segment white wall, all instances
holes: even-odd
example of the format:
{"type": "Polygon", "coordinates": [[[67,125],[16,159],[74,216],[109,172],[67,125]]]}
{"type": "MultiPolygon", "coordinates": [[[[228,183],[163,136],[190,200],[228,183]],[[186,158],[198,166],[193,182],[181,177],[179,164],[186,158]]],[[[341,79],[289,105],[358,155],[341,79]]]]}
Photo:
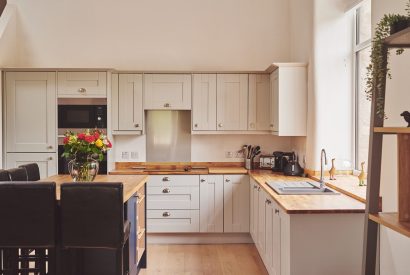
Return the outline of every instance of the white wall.
{"type": "MultiPolygon", "coordinates": [[[[231,162],[244,161],[240,158],[226,158],[226,151],[235,152],[241,149],[244,144],[258,145],[261,146],[261,154],[270,154],[274,151],[287,151],[291,150],[291,139],[284,137],[278,137],[270,135],[191,135],[191,161],[196,162],[231,162]]],[[[146,149],[145,145],[146,135],[140,136],[115,136],[115,161],[119,162],[130,161],[142,162],[146,161],[146,149]],[[130,152],[133,151],[138,152],[138,159],[122,159],[122,151],[130,152]]]]}
{"type": "MultiPolygon", "coordinates": [[[[389,61],[393,78],[387,81],[386,95],[386,113],[388,118],[385,122],[385,126],[407,126],[400,114],[403,110],[410,110],[410,95],[409,91],[410,81],[409,77],[410,73],[410,51],[408,50],[401,56],[396,56],[393,50],[390,56],[389,61]]],[[[381,274],[390,275],[405,275],[409,274],[410,264],[408,257],[410,253],[410,239],[388,229],[382,227],[380,241],[380,266],[381,274]]],[[[393,212],[397,211],[397,144],[395,136],[385,136],[383,144],[383,152],[381,184],[381,195],[383,198],[383,211],[388,212],[393,212]]],[[[379,0],[372,0],[372,26],[374,30],[376,25],[384,14],[393,13],[405,14],[405,5],[408,0],[395,0],[391,1],[379,0]]]]}
{"type": "Polygon", "coordinates": [[[287,0],[206,0],[171,0],[124,0],[120,1],[102,0],[85,0],[81,1],[63,0],[39,0],[33,1],[9,0],[17,5],[19,14],[19,34],[21,38],[18,65],[22,67],[95,67],[136,70],[264,70],[271,62],[289,61],[289,12],[287,0]]]}

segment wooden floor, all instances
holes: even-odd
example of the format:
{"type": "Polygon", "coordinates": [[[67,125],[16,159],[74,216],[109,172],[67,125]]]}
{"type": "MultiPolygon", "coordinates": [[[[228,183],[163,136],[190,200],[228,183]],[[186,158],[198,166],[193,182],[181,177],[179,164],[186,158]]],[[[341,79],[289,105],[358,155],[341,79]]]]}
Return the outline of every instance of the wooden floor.
{"type": "Polygon", "coordinates": [[[154,274],[169,275],[223,275],[266,275],[268,274],[254,244],[218,244],[216,245],[148,245],[148,268],[145,270],[141,270],[140,275],[150,275],[154,274]]]}

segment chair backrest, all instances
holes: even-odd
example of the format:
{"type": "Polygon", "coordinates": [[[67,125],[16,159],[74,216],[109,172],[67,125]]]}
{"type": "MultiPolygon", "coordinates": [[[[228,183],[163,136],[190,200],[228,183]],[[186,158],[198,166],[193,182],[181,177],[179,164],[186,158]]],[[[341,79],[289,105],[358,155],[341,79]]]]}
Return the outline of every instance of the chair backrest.
{"type": "Polygon", "coordinates": [[[55,246],[56,202],[56,188],[55,183],[35,182],[28,182],[0,182],[0,247],[25,248],[23,247],[32,248],[51,247],[55,246]]]}
{"type": "Polygon", "coordinates": [[[118,248],[122,246],[124,238],[124,215],[123,192],[123,187],[122,183],[87,183],[65,183],[61,185],[61,222],[62,246],[68,248],[118,248]]]}
{"type": "Polygon", "coordinates": [[[23,168],[12,168],[7,170],[9,174],[10,180],[11,181],[27,181],[27,177],[26,170],[23,168]]]}
{"type": "Polygon", "coordinates": [[[40,172],[39,167],[37,163],[28,163],[30,164],[20,165],[19,168],[25,169],[28,181],[36,181],[40,180],[40,172]]]}
{"type": "Polygon", "coordinates": [[[0,169],[0,182],[10,181],[10,177],[8,171],[6,170],[0,169]]]}

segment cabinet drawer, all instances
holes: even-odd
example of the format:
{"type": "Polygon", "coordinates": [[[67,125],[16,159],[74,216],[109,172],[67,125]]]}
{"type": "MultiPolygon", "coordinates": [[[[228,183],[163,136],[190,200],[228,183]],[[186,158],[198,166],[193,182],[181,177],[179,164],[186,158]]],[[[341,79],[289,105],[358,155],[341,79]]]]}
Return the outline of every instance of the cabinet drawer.
{"type": "Polygon", "coordinates": [[[77,98],[90,97],[98,97],[102,98],[107,96],[107,72],[58,72],[58,97],[73,97],[77,98]]]}
{"type": "Polygon", "coordinates": [[[199,186],[199,175],[151,175],[148,183],[148,187],[162,187],[167,186],[165,187],[192,186],[199,186]]]}
{"type": "Polygon", "coordinates": [[[148,232],[152,233],[181,232],[199,232],[199,210],[174,210],[169,209],[165,210],[147,210],[147,222],[148,232]]]}
{"type": "Polygon", "coordinates": [[[147,189],[148,196],[147,205],[147,209],[199,209],[199,186],[191,186],[179,187],[169,186],[157,187],[149,186],[147,189]]]}

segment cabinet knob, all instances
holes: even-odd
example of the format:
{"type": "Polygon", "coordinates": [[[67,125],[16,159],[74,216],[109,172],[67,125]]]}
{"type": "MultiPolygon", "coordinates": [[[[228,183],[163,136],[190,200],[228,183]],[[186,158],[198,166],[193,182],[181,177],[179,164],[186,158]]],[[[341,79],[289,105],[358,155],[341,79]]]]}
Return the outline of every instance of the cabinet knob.
{"type": "Polygon", "coordinates": [[[137,128],[141,125],[138,124],[134,124],[134,127],[137,128]]]}
{"type": "Polygon", "coordinates": [[[219,122],[218,127],[223,127],[223,125],[224,124],[220,123],[219,122]]]}
{"type": "Polygon", "coordinates": [[[86,93],[87,90],[84,88],[79,88],[78,91],[80,93],[86,93]]]}
{"type": "Polygon", "coordinates": [[[49,145],[51,146],[47,146],[47,149],[53,149],[53,146],[49,145]]]}
{"type": "Polygon", "coordinates": [[[260,191],[260,187],[258,187],[257,190],[260,191]]]}
{"type": "Polygon", "coordinates": [[[164,193],[170,193],[170,189],[168,188],[166,188],[161,191],[164,193]]]}
{"type": "Polygon", "coordinates": [[[272,124],[270,124],[270,128],[273,128],[275,126],[272,124]]]}
{"type": "Polygon", "coordinates": [[[268,199],[266,199],[265,202],[266,203],[269,205],[270,203],[271,205],[271,201],[268,199]]]}
{"type": "Polygon", "coordinates": [[[164,107],[170,107],[172,106],[168,103],[166,103],[165,102],[164,107]]]}
{"type": "Polygon", "coordinates": [[[49,161],[53,160],[53,157],[48,157],[47,160],[49,160],[49,161]]]}
{"type": "Polygon", "coordinates": [[[254,185],[253,188],[256,189],[259,187],[256,185],[254,185]]]}
{"type": "Polygon", "coordinates": [[[163,179],[162,180],[166,182],[169,181],[169,177],[163,177],[163,179]]]}
{"type": "Polygon", "coordinates": [[[201,179],[200,182],[205,182],[205,179],[201,179]]]}
{"type": "Polygon", "coordinates": [[[198,124],[194,124],[194,127],[197,128],[198,126],[198,124]]]}
{"type": "Polygon", "coordinates": [[[275,209],[275,214],[279,214],[279,209],[275,209]]]}
{"type": "Polygon", "coordinates": [[[164,217],[168,217],[171,216],[170,212],[163,212],[162,216],[164,217]]]}
{"type": "Polygon", "coordinates": [[[225,182],[230,182],[230,179],[225,179],[225,182]]]}

